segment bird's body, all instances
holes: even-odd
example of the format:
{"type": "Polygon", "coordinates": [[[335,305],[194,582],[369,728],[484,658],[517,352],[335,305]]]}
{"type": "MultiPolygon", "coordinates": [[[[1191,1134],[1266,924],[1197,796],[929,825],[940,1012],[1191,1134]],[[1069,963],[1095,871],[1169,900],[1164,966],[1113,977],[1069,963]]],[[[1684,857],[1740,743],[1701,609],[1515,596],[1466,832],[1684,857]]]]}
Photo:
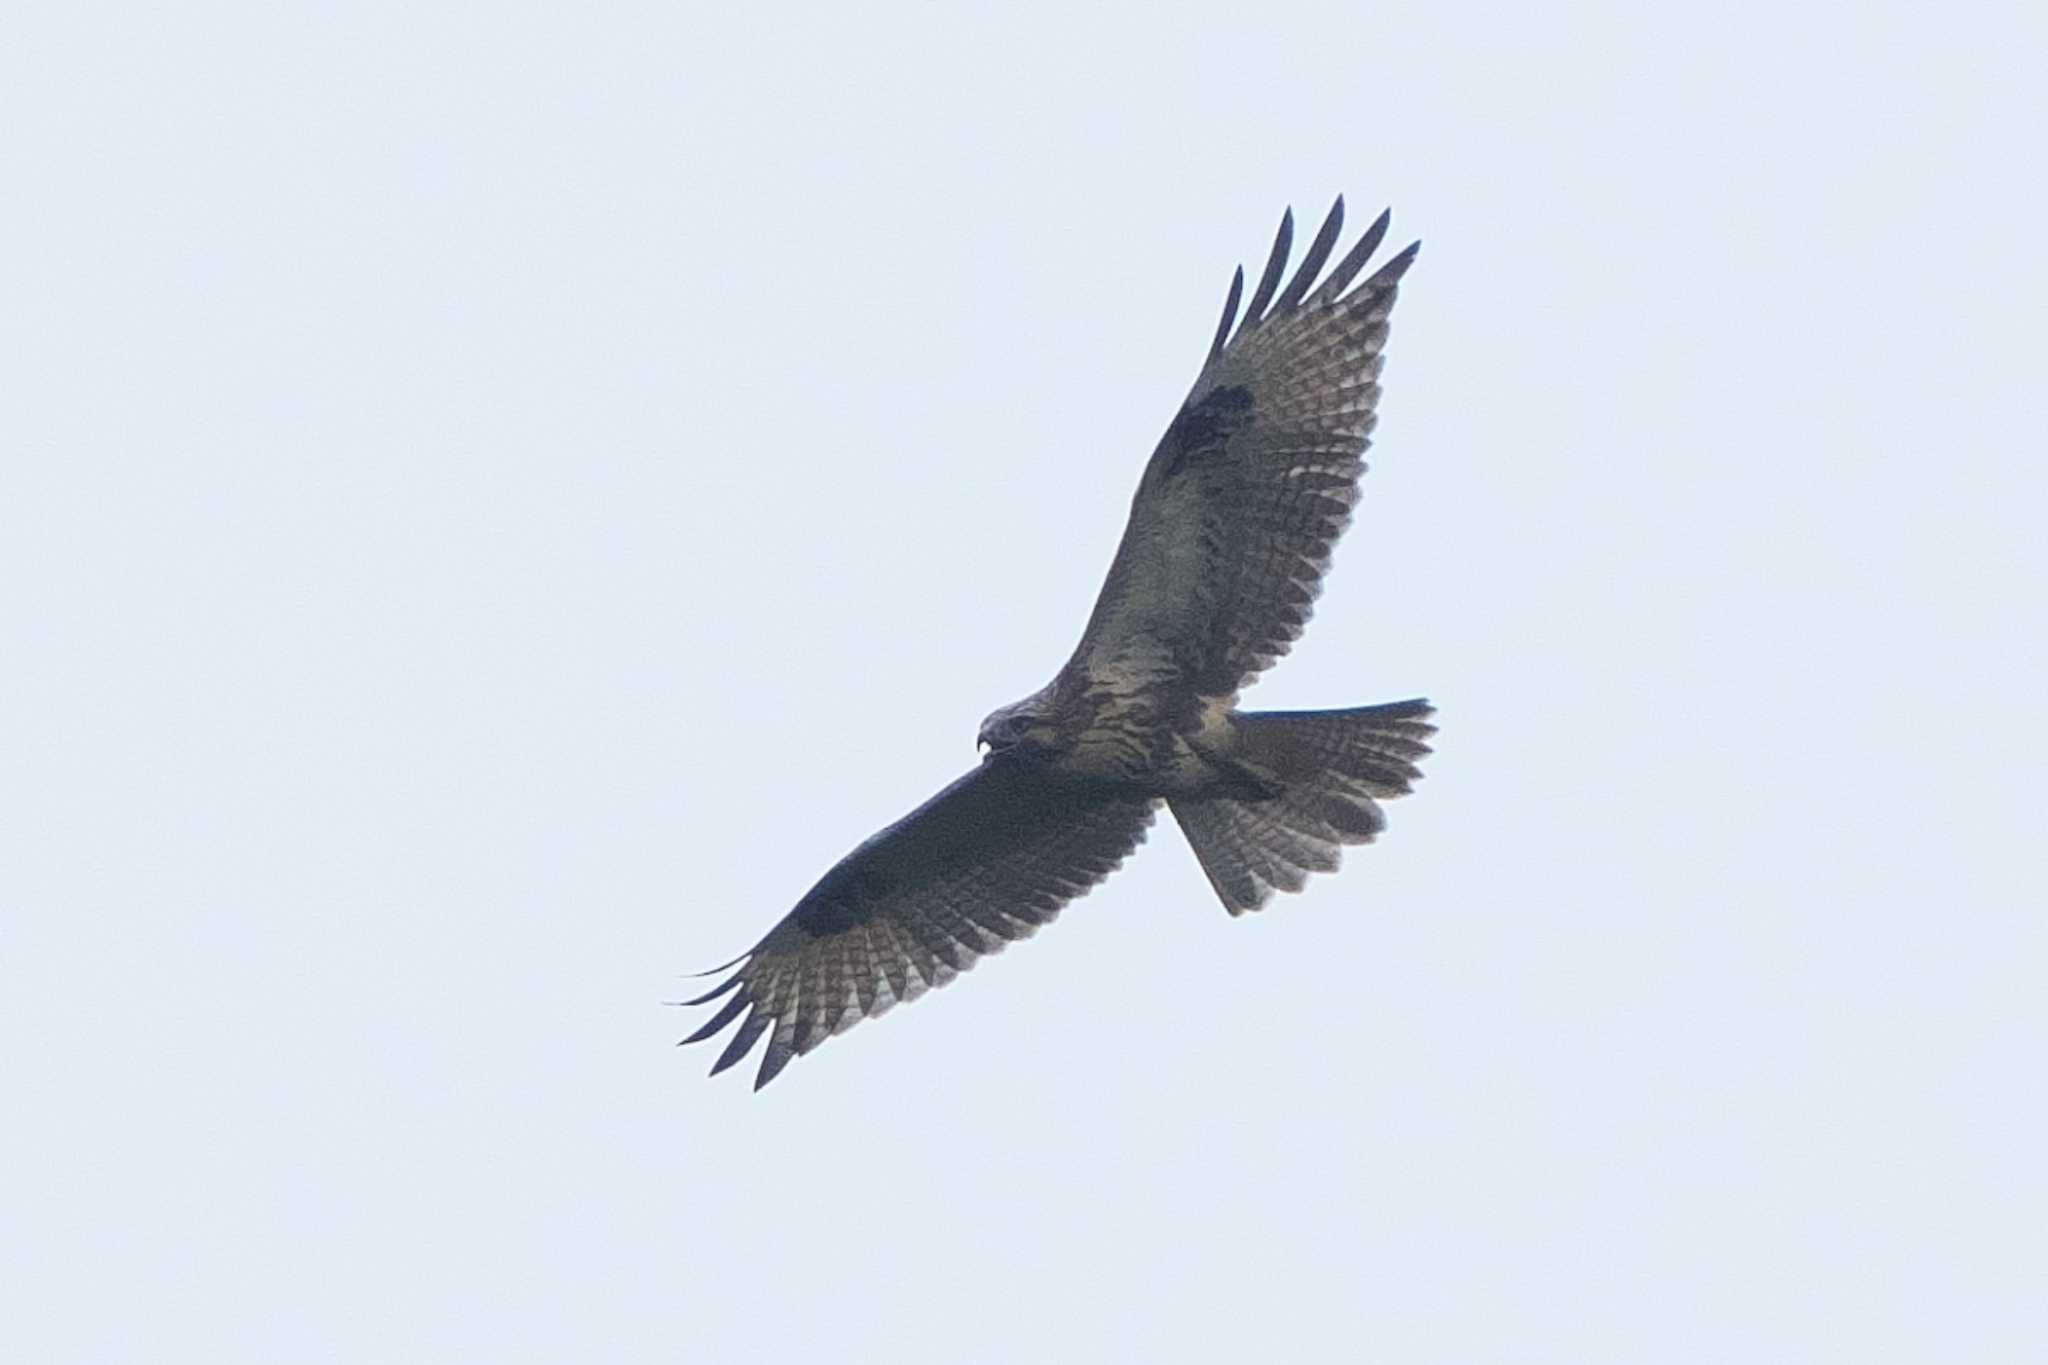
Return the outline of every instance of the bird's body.
{"type": "Polygon", "coordinates": [[[1049,684],[983,721],[980,765],[840,860],[722,983],[691,1005],[733,995],[686,1043],[707,1038],[746,1015],[713,1072],[737,1062],[772,1028],[756,1088],[826,1037],[945,982],[1010,941],[1027,936],[1111,871],[1141,842],[1161,803],[1170,807],[1227,910],[1237,915],[1337,864],[1341,845],[1368,842],[1385,826],[1377,801],[1407,793],[1434,729],[1426,701],[1313,712],[1241,712],[1238,691],[1287,650],[1306,622],[1333,545],[1351,518],[1379,391],[1377,379],[1397,284],[1417,247],[1399,253],[1355,290],[1345,292],[1385,233],[1385,214],[1311,293],[1342,227],[1340,198],[1287,288],[1279,290],[1291,240],[1291,214],[1234,336],[1243,272],[1234,281],[1206,365],[1145,469],[1119,549],[1075,653],[1049,684]]]}

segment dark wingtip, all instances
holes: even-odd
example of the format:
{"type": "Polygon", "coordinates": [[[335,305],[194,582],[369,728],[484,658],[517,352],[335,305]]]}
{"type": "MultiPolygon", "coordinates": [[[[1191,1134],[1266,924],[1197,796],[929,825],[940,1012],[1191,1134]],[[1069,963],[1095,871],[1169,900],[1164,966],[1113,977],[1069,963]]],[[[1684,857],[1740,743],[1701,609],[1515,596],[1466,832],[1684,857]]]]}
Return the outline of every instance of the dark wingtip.
{"type": "Polygon", "coordinates": [[[752,1089],[757,1093],[776,1077],[796,1055],[795,1050],[787,1044],[772,1040],[763,1055],[762,1061],[752,1089]]]}
{"type": "Polygon", "coordinates": [[[1267,308],[1279,286],[1291,248],[1293,229],[1292,211],[1290,205],[1283,213],[1273,247],[1251,300],[1247,306],[1236,335],[1240,340],[1263,322],[1267,308]]]}
{"type": "Polygon", "coordinates": [[[1421,242],[1417,240],[1391,258],[1370,277],[1364,287],[1369,288],[1389,286],[1399,281],[1414,262],[1420,252],[1421,242]]]}
{"type": "Polygon", "coordinates": [[[764,1011],[757,1009],[750,1013],[711,1068],[708,1075],[715,1076],[739,1062],[751,1049],[768,1026],[770,1018],[764,1011]]]}
{"type": "Polygon", "coordinates": [[[1332,270],[1315,297],[1319,306],[1326,306],[1335,302],[1363,268],[1386,234],[1391,220],[1391,210],[1383,210],[1336,266],[1332,270]]]}
{"type": "Polygon", "coordinates": [[[1316,277],[1320,273],[1341,233],[1344,217],[1343,197],[1339,195],[1303,257],[1292,278],[1274,303],[1273,312],[1276,317],[1292,313],[1306,296],[1316,277]]]}
{"type": "Polygon", "coordinates": [[[705,1040],[729,1025],[752,1001],[743,993],[730,1000],[696,1031],[678,1042],[678,1047],[705,1040]]]}
{"type": "Polygon", "coordinates": [[[687,1007],[706,1004],[738,986],[744,978],[744,971],[735,974],[709,991],[687,1000],[666,1003],[674,1006],[687,1007]]]}
{"type": "Polygon", "coordinates": [[[1236,311],[1241,300],[1244,282],[1244,272],[1241,263],[1236,269],[1229,289],[1218,326],[1208,353],[1208,359],[1212,360],[1222,351],[1236,317],[1236,311]]]}

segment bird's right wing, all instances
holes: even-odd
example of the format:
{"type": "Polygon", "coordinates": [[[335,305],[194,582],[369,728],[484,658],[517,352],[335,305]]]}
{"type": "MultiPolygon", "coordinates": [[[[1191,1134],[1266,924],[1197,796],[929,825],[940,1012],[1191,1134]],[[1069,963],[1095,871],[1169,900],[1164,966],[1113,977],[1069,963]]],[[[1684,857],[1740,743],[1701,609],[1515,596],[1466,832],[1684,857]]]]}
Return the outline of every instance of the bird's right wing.
{"type": "Polygon", "coordinates": [[[732,964],[739,970],[713,990],[684,1004],[701,1005],[732,991],[732,998],[684,1043],[706,1039],[747,1015],[713,1067],[713,1075],[739,1061],[773,1027],[755,1082],[756,1090],[824,1039],[953,979],[981,958],[1031,934],[1107,875],[1141,842],[1157,808],[1153,800],[1114,799],[1075,786],[1029,761],[992,757],[842,859],[756,947],[732,964]]]}

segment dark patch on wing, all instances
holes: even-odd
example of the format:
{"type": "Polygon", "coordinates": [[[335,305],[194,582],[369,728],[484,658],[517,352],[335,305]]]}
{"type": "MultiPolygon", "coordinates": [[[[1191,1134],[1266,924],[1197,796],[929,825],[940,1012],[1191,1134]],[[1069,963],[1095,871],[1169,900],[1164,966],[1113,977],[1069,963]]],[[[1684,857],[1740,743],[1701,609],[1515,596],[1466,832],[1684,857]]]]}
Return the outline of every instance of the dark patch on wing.
{"type": "Polygon", "coordinates": [[[1194,404],[1184,407],[1171,424],[1165,440],[1173,446],[1174,452],[1164,470],[1166,478],[1176,475],[1193,455],[1219,447],[1233,432],[1250,425],[1254,400],[1250,388],[1241,385],[1219,386],[1194,404]]]}
{"type": "Polygon", "coordinates": [[[849,858],[832,868],[795,909],[791,917],[796,926],[814,938],[824,938],[843,933],[866,920],[875,906],[883,903],[895,889],[898,880],[881,867],[849,858]]]}
{"type": "Polygon", "coordinates": [[[1292,234],[1291,215],[1284,215],[1274,250],[1239,321],[1234,310],[1244,282],[1235,276],[1208,362],[1153,453],[1136,493],[1122,539],[1068,670],[1080,677],[1120,673],[1134,654],[1148,660],[1156,692],[1190,691],[1204,698],[1232,694],[1287,652],[1304,628],[1338,542],[1356,506],[1380,390],[1380,369],[1399,280],[1416,257],[1412,244],[1352,288],[1388,231],[1389,216],[1381,213],[1354,247],[1317,282],[1341,237],[1344,205],[1338,200],[1292,280],[1282,285],[1292,234]]]}
{"type": "Polygon", "coordinates": [[[1157,806],[1153,799],[1062,779],[1035,764],[989,761],[968,772],[907,816],[875,835],[827,872],[798,905],[741,960],[734,975],[691,1003],[707,1004],[730,992],[730,998],[684,1042],[700,1042],[739,1022],[738,1030],[713,1067],[714,1074],[738,1062],[768,1033],[756,1088],[833,1034],[941,985],[1053,919],[1064,905],[1107,876],[1142,839],[1157,806]]]}

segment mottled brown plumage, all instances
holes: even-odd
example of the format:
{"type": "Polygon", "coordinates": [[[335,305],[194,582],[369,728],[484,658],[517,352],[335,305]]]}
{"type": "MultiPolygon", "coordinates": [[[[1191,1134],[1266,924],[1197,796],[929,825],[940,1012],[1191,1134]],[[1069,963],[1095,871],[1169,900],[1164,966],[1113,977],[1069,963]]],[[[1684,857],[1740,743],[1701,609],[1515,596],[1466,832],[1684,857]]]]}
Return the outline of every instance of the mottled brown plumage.
{"type": "Polygon", "coordinates": [[[1235,276],[1205,365],[1144,471],[1117,554],[1073,656],[1045,688],[990,715],[981,728],[981,764],[841,860],[697,1005],[731,996],[686,1042],[702,1041],[741,1021],[712,1072],[734,1065],[767,1035],[756,1088],[828,1037],[947,981],[1010,942],[1027,936],[1111,872],[1143,839],[1161,801],[1168,803],[1227,911],[1241,914],[1337,865],[1342,845],[1369,842],[1385,825],[1377,801],[1407,793],[1434,729],[1426,701],[1325,712],[1243,713],[1234,709],[1238,691],[1286,652],[1305,626],[1336,541],[1350,521],[1375,415],[1382,355],[1398,284],[1420,246],[1412,244],[1351,289],[1389,225],[1384,213],[1324,279],[1317,280],[1342,231],[1341,197],[1283,289],[1293,223],[1289,213],[1240,323],[1243,270],[1235,276]]]}

